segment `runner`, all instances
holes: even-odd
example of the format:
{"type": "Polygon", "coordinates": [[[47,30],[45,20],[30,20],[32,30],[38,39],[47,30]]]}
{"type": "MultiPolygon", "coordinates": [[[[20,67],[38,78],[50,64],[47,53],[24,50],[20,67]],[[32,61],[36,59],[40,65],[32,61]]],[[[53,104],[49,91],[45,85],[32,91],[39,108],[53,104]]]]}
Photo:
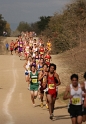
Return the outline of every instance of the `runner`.
{"type": "MultiPolygon", "coordinates": [[[[86,122],[86,107],[84,107],[83,116],[83,122],[86,122]]],[[[84,78],[85,80],[83,84],[85,87],[85,93],[83,90],[83,94],[85,94],[86,92],[86,71],[84,74],[84,78]]],[[[83,104],[84,102],[84,96],[83,98],[83,104]]]]}
{"type": "Polygon", "coordinates": [[[44,57],[45,51],[44,45],[43,43],[40,47],[39,51],[40,57],[41,59],[42,54],[44,57]]]}
{"type": "Polygon", "coordinates": [[[33,47],[33,39],[34,38],[30,37],[29,43],[31,50],[33,47]]]}
{"type": "Polygon", "coordinates": [[[51,47],[52,45],[50,40],[48,40],[47,45],[48,51],[51,51],[51,47]]]}
{"type": "MultiPolygon", "coordinates": [[[[40,89],[39,93],[40,91],[41,104],[40,106],[43,107],[44,106],[43,103],[44,91],[47,87],[47,77],[48,71],[47,73],[48,68],[47,64],[44,64],[43,66],[43,70],[39,72],[39,81],[41,82],[40,85],[40,89]]],[[[48,109],[47,97],[46,99],[46,106],[48,109]]],[[[45,95],[46,95],[46,94],[45,93],[45,95]]]]}
{"type": "Polygon", "coordinates": [[[16,53],[18,49],[18,40],[17,38],[14,44],[14,48],[15,52],[16,53]]]}
{"type": "Polygon", "coordinates": [[[24,47],[25,59],[27,60],[30,54],[29,53],[29,42],[27,42],[25,48],[24,47]]]}
{"type": "Polygon", "coordinates": [[[59,77],[59,76],[56,72],[56,65],[52,63],[53,64],[50,64],[49,68],[49,72],[47,78],[47,82],[48,88],[47,86],[48,90],[47,94],[47,98],[49,105],[50,120],[51,119],[53,119],[54,107],[57,95],[56,87],[60,85],[61,83],[59,77]]]}
{"type": "Polygon", "coordinates": [[[39,83],[38,82],[38,71],[36,71],[36,66],[32,65],[31,66],[31,71],[29,75],[29,80],[30,86],[31,98],[34,108],[35,106],[35,100],[38,94],[39,83]]]}
{"type": "Polygon", "coordinates": [[[33,57],[35,57],[36,53],[38,50],[37,46],[38,45],[34,44],[33,49],[33,57]]]}
{"type": "Polygon", "coordinates": [[[32,65],[36,66],[37,69],[36,60],[33,56],[31,64],[32,65]]]}
{"type": "Polygon", "coordinates": [[[34,48],[35,46],[34,45],[37,45],[37,42],[35,38],[33,41],[33,46],[34,48]]]}
{"type": "Polygon", "coordinates": [[[39,63],[39,53],[40,52],[36,51],[35,56],[36,61],[36,65],[40,64],[39,63]]]}
{"type": "Polygon", "coordinates": [[[27,83],[28,81],[28,90],[30,88],[28,78],[28,76],[31,71],[30,72],[30,67],[32,60],[33,59],[29,56],[23,67],[25,68],[25,79],[27,83]]]}
{"type": "Polygon", "coordinates": [[[19,52],[19,57],[20,57],[23,51],[23,43],[22,39],[19,39],[18,44],[18,46],[19,50],[18,48],[19,52]]]}
{"type": "Polygon", "coordinates": [[[48,51],[44,58],[45,58],[45,62],[49,67],[50,64],[51,56],[49,51],[48,51]]]}
{"type": "Polygon", "coordinates": [[[78,83],[78,75],[77,74],[73,74],[73,76],[72,74],[70,80],[71,78],[71,84],[68,86],[67,87],[63,97],[64,101],[65,100],[69,99],[70,100],[69,103],[68,111],[69,113],[71,118],[72,124],[82,124],[82,118],[83,112],[83,108],[82,103],[83,105],[82,98],[82,89],[83,91],[85,87],[84,86],[84,85],[78,83]]]}
{"type": "Polygon", "coordinates": [[[10,47],[11,55],[13,55],[14,45],[13,39],[10,44],[10,47]]]}
{"type": "Polygon", "coordinates": [[[38,72],[42,71],[43,69],[44,59],[42,57],[39,61],[38,66],[38,72]]]}

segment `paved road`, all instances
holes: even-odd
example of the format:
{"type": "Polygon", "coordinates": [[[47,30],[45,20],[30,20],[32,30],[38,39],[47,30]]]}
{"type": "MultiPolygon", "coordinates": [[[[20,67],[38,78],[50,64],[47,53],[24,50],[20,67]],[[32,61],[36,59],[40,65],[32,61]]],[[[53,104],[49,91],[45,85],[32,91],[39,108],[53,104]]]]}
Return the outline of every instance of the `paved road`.
{"type": "Polygon", "coordinates": [[[13,56],[9,55],[1,55],[0,58],[0,124],[53,124],[64,124],[70,124],[71,122],[67,112],[67,109],[65,108],[60,108],[59,106],[63,105],[62,104],[61,102],[56,101],[56,105],[55,114],[54,112],[55,117],[53,121],[52,122],[49,118],[49,114],[48,111],[45,106],[42,108],[40,108],[40,102],[38,98],[37,97],[36,104],[37,106],[34,108],[32,105],[30,98],[30,93],[27,89],[27,85],[24,78],[24,71],[23,67],[24,61],[20,61],[18,56],[14,55],[13,56]]]}

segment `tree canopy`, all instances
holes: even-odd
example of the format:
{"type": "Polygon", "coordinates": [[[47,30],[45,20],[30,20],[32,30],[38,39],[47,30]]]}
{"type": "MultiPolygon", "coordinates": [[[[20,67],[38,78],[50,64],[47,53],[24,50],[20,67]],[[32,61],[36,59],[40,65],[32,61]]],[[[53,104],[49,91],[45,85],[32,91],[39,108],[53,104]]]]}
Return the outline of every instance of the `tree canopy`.
{"type": "Polygon", "coordinates": [[[24,31],[25,32],[26,31],[30,31],[31,30],[30,26],[27,22],[21,21],[18,26],[17,29],[17,30],[21,32],[24,31]]]}
{"type": "Polygon", "coordinates": [[[46,17],[47,16],[42,16],[38,19],[41,19],[36,23],[38,24],[38,28],[40,31],[40,32],[45,30],[47,27],[51,17],[50,16],[46,17]]]}
{"type": "Polygon", "coordinates": [[[54,49],[53,49],[55,53],[58,53],[69,49],[74,47],[79,44],[80,46],[82,42],[85,42],[86,38],[86,10],[86,1],[84,0],[76,0],[70,4],[68,4],[65,8],[62,13],[58,14],[59,13],[55,13],[54,16],[52,16],[48,24],[48,29],[47,27],[45,31],[44,29],[43,35],[44,33],[44,36],[52,37],[52,40],[54,45],[54,49]]]}
{"type": "Polygon", "coordinates": [[[4,16],[3,18],[1,13],[0,16],[0,35],[2,36],[3,35],[3,31],[7,32],[8,37],[9,36],[11,31],[10,26],[10,25],[4,18],[4,16]]]}
{"type": "Polygon", "coordinates": [[[2,14],[0,14],[0,35],[3,35],[3,31],[4,31],[6,26],[6,22],[2,16],[2,14]]]}

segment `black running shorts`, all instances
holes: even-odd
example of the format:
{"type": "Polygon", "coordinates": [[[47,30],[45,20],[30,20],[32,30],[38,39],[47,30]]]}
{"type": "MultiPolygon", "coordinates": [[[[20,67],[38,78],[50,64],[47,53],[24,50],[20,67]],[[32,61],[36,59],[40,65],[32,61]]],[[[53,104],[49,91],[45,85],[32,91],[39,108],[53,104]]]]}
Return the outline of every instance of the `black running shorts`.
{"type": "Polygon", "coordinates": [[[75,118],[79,116],[83,116],[83,109],[82,105],[74,105],[70,104],[68,110],[69,113],[71,118],[75,118]]]}

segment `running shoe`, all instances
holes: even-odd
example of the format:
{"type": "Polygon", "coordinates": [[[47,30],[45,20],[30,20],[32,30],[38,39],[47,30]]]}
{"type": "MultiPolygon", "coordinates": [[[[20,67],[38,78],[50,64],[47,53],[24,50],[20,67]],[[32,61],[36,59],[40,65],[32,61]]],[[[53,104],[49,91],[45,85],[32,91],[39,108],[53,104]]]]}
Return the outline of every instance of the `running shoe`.
{"type": "Polygon", "coordinates": [[[42,101],[40,106],[41,106],[42,109],[43,107],[43,103],[42,101]]]}
{"type": "Polygon", "coordinates": [[[53,114],[51,114],[50,117],[51,121],[53,118],[53,114]]]}
{"type": "Polygon", "coordinates": [[[46,108],[49,109],[48,104],[46,104],[46,108]]]}

